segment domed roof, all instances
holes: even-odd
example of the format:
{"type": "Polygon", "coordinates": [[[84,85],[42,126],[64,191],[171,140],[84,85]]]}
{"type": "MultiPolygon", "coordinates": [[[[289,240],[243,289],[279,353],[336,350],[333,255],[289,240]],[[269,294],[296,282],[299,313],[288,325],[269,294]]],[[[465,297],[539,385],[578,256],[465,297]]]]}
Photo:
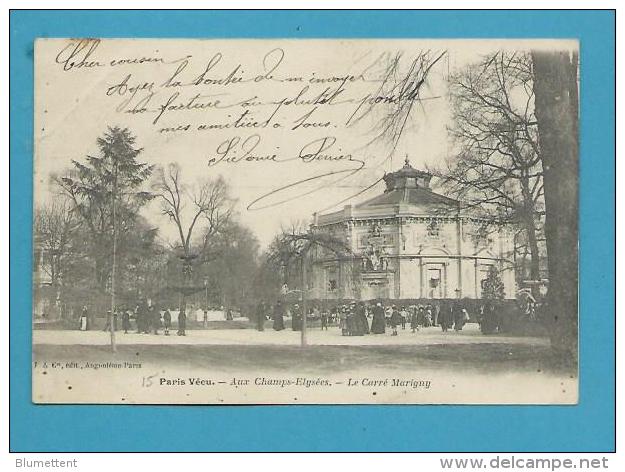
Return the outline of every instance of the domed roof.
{"type": "Polygon", "coordinates": [[[387,187],[385,191],[386,192],[401,188],[429,188],[430,181],[433,175],[425,171],[421,171],[416,169],[411,166],[407,156],[403,167],[397,171],[387,174],[383,178],[387,187]]]}
{"type": "Polygon", "coordinates": [[[459,202],[451,198],[433,192],[430,187],[431,173],[419,170],[411,166],[407,157],[402,168],[394,172],[386,174],[383,178],[386,185],[384,193],[371,199],[357,205],[357,208],[385,205],[390,205],[402,203],[422,207],[438,207],[445,206],[447,207],[458,206],[459,202]]]}

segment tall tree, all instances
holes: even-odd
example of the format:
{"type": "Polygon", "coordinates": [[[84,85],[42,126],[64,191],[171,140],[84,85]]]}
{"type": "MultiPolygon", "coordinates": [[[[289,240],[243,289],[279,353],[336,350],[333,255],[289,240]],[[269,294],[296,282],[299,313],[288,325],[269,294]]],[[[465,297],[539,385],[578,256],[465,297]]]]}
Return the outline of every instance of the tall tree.
{"type": "Polygon", "coordinates": [[[348,126],[353,125],[375,110],[374,127],[371,131],[373,137],[370,142],[381,141],[387,144],[392,155],[405,132],[413,124],[415,104],[419,104],[430,97],[423,97],[423,90],[427,85],[427,81],[432,70],[446,55],[448,51],[439,51],[423,50],[413,54],[407,54],[400,52],[393,54],[385,54],[380,57],[380,64],[382,68],[379,72],[379,78],[377,88],[374,93],[366,96],[347,121],[348,126]]]}
{"type": "Polygon", "coordinates": [[[35,208],[33,229],[38,241],[39,248],[47,254],[44,266],[53,286],[60,286],[65,270],[65,258],[69,256],[72,242],[72,235],[78,225],[68,201],[63,198],[56,197],[35,208]]]}
{"type": "Polygon", "coordinates": [[[94,277],[101,290],[106,289],[112,271],[113,232],[123,235],[132,229],[136,221],[139,211],[152,197],[150,193],[142,190],[143,185],[152,173],[153,166],[137,161],[142,149],[135,147],[136,139],[127,128],[109,127],[102,137],[97,139],[99,156],[87,156],[84,163],[72,159],[73,167],[65,176],[54,179],[72,203],[73,212],[82,223],[89,235],[89,243],[91,256],[94,263],[94,277]]]}
{"type": "Polygon", "coordinates": [[[194,289],[190,285],[195,267],[202,262],[200,255],[204,254],[213,237],[225,228],[233,213],[234,201],[231,197],[227,183],[221,176],[214,179],[199,180],[194,184],[188,184],[183,181],[181,167],[175,163],[170,163],[166,168],[160,167],[156,170],[155,178],[152,185],[152,189],[161,202],[161,212],[174,224],[178,237],[178,243],[176,247],[179,252],[178,256],[181,261],[182,285],[179,289],[182,295],[181,308],[186,310],[186,298],[194,289]],[[199,232],[201,238],[196,237],[199,232]]]}
{"type": "Polygon", "coordinates": [[[578,167],[578,56],[576,52],[562,51],[532,51],[536,115],[538,122],[539,140],[544,169],[546,219],[545,228],[547,243],[549,277],[548,314],[553,325],[552,336],[552,346],[558,351],[570,358],[577,359],[578,305],[578,167]]]}
{"type": "MultiPolygon", "coordinates": [[[[350,246],[343,240],[325,232],[316,232],[304,228],[303,222],[294,222],[290,228],[284,228],[274,239],[267,250],[265,263],[269,266],[273,266],[276,271],[284,271],[286,275],[293,264],[297,267],[295,271],[301,279],[302,318],[301,347],[307,346],[307,312],[308,282],[310,261],[313,250],[321,250],[330,252],[340,259],[346,259],[353,255],[350,246]]],[[[351,259],[353,265],[354,261],[352,256],[351,259]]],[[[351,274],[356,277],[355,273],[351,274]]]]}
{"type": "MultiPolygon", "coordinates": [[[[38,269],[43,271],[52,289],[55,304],[60,308],[63,306],[63,288],[66,277],[71,265],[75,250],[74,241],[78,228],[78,224],[68,200],[62,197],[56,196],[44,203],[35,207],[33,227],[35,239],[38,269]]],[[[35,285],[36,292],[41,288],[35,285]]]]}
{"type": "Polygon", "coordinates": [[[120,302],[129,304],[136,303],[137,298],[148,297],[155,298],[164,286],[166,260],[168,248],[157,242],[158,231],[142,216],[138,216],[132,231],[121,234],[118,241],[118,265],[119,269],[118,276],[118,282],[120,302]]]}
{"type": "Polygon", "coordinates": [[[252,301],[253,290],[258,267],[259,243],[252,231],[237,221],[231,220],[225,224],[222,230],[210,239],[199,259],[202,267],[197,276],[210,284],[212,290],[219,296],[220,304],[227,306],[234,304],[240,308],[248,308],[252,301]]]}
{"type": "Polygon", "coordinates": [[[540,279],[540,252],[539,243],[544,211],[543,171],[538,140],[537,120],[534,114],[534,102],[533,79],[530,54],[517,52],[497,52],[451,76],[449,85],[453,123],[450,132],[455,141],[457,152],[448,162],[446,170],[434,172],[442,181],[448,192],[460,199],[466,207],[486,218],[495,227],[512,223],[522,228],[530,255],[530,277],[534,280],[540,279]]]}

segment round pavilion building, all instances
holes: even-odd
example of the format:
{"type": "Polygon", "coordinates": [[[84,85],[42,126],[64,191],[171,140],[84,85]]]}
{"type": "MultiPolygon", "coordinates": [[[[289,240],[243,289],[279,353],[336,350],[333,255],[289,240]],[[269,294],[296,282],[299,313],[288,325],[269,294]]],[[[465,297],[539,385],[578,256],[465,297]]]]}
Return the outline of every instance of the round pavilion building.
{"type": "Polygon", "coordinates": [[[504,285],[506,298],[515,298],[515,275],[513,259],[514,233],[510,227],[484,232],[485,221],[463,211],[458,201],[432,191],[430,187],[431,174],[414,168],[407,161],[402,168],[383,177],[387,188],[382,194],[358,204],[345,206],[342,210],[325,214],[314,214],[312,232],[323,232],[341,241],[349,249],[338,254],[324,248],[316,248],[310,263],[311,271],[308,290],[310,298],[330,300],[414,299],[429,300],[438,299],[481,298],[482,284],[492,266],[496,268],[504,285]]]}

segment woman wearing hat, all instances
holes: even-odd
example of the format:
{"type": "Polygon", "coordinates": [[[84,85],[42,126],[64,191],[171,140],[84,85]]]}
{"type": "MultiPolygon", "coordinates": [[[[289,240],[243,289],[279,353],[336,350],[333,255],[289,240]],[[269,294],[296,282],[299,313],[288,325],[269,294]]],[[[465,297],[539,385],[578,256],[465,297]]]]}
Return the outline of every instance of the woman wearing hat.
{"type": "Polygon", "coordinates": [[[339,325],[341,330],[342,336],[346,336],[349,335],[347,310],[345,306],[342,306],[339,311],[339,325]]]}

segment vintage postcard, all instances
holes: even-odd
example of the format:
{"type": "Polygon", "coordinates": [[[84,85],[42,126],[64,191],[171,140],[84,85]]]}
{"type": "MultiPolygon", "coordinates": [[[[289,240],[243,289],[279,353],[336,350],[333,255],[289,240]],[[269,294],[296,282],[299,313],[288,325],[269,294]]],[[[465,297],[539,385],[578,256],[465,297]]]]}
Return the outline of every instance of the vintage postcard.
{"type": "Polygon", "coordinates": [[[35,41],[33,272],[33,401],[39,403],[190,404],[576,404],[578,400],[577,226],[578,222],[578,42],[571,40],[427,40],[423,39],[229,40],[58,38],[35,41]]]}

